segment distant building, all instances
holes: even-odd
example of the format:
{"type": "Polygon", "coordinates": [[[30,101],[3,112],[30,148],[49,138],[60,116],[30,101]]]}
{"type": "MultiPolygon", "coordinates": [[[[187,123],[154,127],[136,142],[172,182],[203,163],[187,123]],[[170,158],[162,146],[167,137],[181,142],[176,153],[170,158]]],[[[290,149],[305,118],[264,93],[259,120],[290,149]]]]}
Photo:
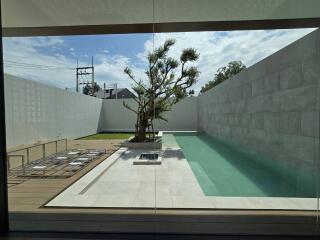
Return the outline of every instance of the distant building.
{"type": "Polygon", "coordinates": [[[102,89],[95,93],[94,94],[95,97],[103,99],[117,99],[115,98],[122,99],[134,98],[136,97],[129,89],[125,88],[118,88],[116,92],[116,89],[102,89]]]}

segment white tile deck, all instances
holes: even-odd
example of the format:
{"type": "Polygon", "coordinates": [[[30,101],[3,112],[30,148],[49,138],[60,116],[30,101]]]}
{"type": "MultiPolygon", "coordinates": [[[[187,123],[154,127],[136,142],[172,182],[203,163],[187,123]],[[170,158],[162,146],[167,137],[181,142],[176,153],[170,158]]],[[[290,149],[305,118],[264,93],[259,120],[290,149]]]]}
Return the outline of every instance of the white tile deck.
{"type": "Polygon", "coordinates": [[[315,210],[317,207],[317,199],[279,198],[267,198],[263,197],[259,198],[247,197],[219,197],[205,196],[187,161],[184,157],[178,145],[170,142],[170,146],[164,146],[161,165],[133,165],[133,162],[140,153],[145,152],[145,150],[127,150],[125,147],[120,149],[48,203],[46,206],[55,207],[111,207],[116,208],[121,207],[132,208],[130,207],[143,208],[198,208],[231,209],[274,209],[315,210]]]}

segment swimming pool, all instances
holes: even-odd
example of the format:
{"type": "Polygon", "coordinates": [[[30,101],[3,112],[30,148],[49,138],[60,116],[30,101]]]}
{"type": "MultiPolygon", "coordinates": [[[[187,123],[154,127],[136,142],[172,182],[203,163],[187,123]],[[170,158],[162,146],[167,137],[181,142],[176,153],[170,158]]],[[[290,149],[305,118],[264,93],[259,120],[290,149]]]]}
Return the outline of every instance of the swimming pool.
{"type": "Polygon", "coordinates": [[[270,166],[266,167],[265,161],[269,159],[263,159],[257,156],[255,157],[236,150],[230,146],[215,139],[204,133],[164,133],[163,138],[164,144],[171,145],[175,142],[178,144],[186,158],[198,182],[206,196],[260,197],[299,197],[308,198],[315,197],[315,192],[309,187],[298,185],[294,179],[285,178],[270,166]]]}
{"type": "Polygon", "coordinates": [[[228,146],[217,141],[205,134],[197,133],[167,133],[163,133],[163,141],[161,155],[162,161],[160,165],[138,165],[134,164],[138,156],[148,151],[144,149],[128,149],[123,146],[44,205],[45,207],[124,208],[130,208],[203,209],[240,209],[317,210],[317,199],[312,197],[312,192],[305,191],[306,188],[299,188],[291,182],[283,178],[269,168],[261,164],[261,159],[253,159],[228,146]]]}

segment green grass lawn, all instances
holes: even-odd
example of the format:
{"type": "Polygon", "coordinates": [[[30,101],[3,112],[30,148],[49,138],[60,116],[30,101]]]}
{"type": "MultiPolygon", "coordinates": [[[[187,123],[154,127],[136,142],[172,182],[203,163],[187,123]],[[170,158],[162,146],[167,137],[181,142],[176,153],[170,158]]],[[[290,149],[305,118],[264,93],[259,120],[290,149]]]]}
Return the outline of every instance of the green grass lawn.
{"type": "Polygon", "coordinates": [[[127,139],[135,134],[131,133],[98,133],[100,134],[96,134],[81,138],[79,139],[82,140],[102,140],[119,139],[127,139]]]}

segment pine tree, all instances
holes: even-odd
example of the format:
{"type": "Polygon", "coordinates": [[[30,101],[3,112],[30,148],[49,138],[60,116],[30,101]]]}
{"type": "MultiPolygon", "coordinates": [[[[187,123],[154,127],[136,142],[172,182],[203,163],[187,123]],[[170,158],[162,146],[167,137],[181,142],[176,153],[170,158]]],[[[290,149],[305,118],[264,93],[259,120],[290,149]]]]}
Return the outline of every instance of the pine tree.
{"type": "Polygon", "coordinates": [[[123,103],[125,107],[135,113],[137,117],[135,126],[136,132],[136,137],[137,141],[142,142],[146,140],[146,131],[151,127],[154,140],[154,134],[153,123],[154,119],[161,119],[167,121],[167,120],[163,115],[164,112],[170,111],[172,106],[180,101],[188,95],[189,88],[195,84],[200,73],[195,66],[188,66],[188,63],[194,62],[199,58],[199,54],[195,49],[191,48],[184,49],[181,54],[179,60],[173,58],[168,56],[169,49],[175,44],[175,39],[167,39],[163,45],[148,54],[148,68],[146,71],[147,81],[137,80],[128,66],[123,70],[133,82],[133,90],[136,94],[137,109],[135,109],[126,102],[124,101],[123,103]]]}

